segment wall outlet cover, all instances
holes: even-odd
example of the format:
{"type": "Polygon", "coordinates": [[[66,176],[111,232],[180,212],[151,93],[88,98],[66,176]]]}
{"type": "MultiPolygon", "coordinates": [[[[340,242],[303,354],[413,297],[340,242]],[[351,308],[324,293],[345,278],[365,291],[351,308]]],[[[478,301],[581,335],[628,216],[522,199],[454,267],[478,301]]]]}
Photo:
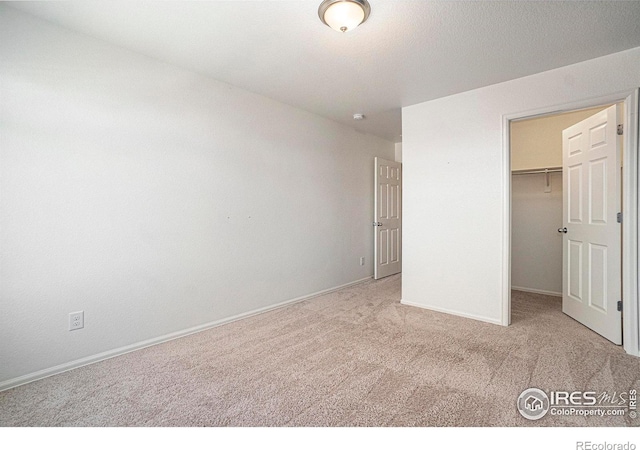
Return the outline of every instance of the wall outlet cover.
{"type": "Polygon", "coordinates": [[[69,314],[69,331],[80,329],[84,327],[84,311],[76,311],[78,312],[73,312],[69,314]]]}

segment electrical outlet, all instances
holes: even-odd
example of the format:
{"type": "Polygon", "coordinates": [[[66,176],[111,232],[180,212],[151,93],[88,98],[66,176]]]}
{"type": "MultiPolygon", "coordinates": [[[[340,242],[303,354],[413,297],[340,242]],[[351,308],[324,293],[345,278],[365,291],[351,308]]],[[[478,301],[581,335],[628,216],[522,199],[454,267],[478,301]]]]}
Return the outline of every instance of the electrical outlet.
{"type": "Polygon", "coordinates": [[[79,312],[74,312],[69,314],[69,331],[80,329],[84,327],[84,311],[77,311],[79,312]]]}
{"type": "Polygon", "coordinates": [[[363,266],[365,265],[365,257],[363,256],[361,257],[360,258],[360,265],[363,266]]]}

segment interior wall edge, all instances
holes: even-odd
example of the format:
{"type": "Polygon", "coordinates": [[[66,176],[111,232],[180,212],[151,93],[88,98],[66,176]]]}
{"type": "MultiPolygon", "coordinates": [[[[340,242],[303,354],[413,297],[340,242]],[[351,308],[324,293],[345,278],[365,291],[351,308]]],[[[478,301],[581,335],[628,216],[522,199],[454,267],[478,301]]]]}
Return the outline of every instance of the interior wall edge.
{"type": "Polygon", "coordinates": [[[399,302],[404,305],[410,306],[441,313],[449,314],[464,318],[471,319],[483,322],[502,326],[503,324],[501,320],[485,316],[467,313],[466,312],[445,308],[434,307],[430,305],[424,305],[419,303],[408,301],[403,299],[399,302]]]}

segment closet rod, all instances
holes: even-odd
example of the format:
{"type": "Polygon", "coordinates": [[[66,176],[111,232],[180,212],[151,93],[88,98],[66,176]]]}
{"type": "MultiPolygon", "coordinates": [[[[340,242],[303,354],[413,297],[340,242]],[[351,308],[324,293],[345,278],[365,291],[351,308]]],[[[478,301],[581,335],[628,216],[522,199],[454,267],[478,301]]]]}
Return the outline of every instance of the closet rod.
{"type": "Polygon", "coordinates": [[[512,171],[512,175],[517,175],[536,174],[555,173],[562,172],[562,167],[551,167],[549,168],[542,169],[526,170],[518,170],[512,171]]]}

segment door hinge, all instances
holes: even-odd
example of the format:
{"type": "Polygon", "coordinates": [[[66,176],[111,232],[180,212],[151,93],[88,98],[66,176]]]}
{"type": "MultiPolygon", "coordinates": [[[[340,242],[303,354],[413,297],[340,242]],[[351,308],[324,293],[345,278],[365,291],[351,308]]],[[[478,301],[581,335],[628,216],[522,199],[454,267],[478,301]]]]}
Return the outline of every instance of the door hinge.
{"type": "Polygon", "coordinates": [[[617,304],[617,311],[622,311],[622,301],[618,301],[617,304]]]}
{"type": "Polygon", "coordinates": [[[623,124],[618,124],[617,127],[617,135],[623,135],[623,131],[624,127],[623,124]]]}
{"type": "Polygon", "coordinates": [[[617,223],[622,223],[623,219],[623,214],[622,212],[618,212],[616,216],[617,220],[617,223]]]}

